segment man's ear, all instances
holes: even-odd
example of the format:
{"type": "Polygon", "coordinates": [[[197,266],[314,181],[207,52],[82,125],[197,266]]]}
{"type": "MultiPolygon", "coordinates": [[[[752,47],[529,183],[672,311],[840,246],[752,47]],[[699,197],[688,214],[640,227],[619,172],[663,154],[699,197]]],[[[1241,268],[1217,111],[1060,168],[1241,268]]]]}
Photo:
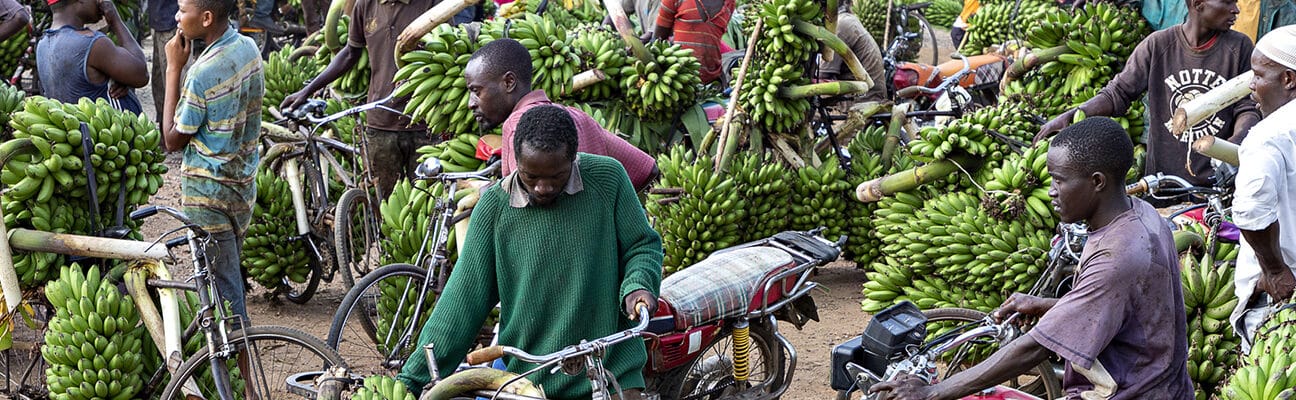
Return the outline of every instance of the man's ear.
{"type": "Polygon", "coordinates": [[[1289,90],[1296,90],[1296,70],[1290,69],[1285,69],[1282,73],[1282,83],[1283,87],[1289,90]]]}
{"type": "Polygon", "coordinates": [[[517,86],[517,78],[515,74],[511,71],[506,71],[501,75],[501,80],[506,93],[512,93],[517,86]]]}
{"type": "Polygon", "coordinates": [[[214,14],[208,10],[204,10],[201,14],[201,18],[202,26],[207,27],[211,27],[214,21],[214,14]]]}
{"type": "Polygon", "coordinates": [[[1095,192],[1103,192],[1108,184],[1109,180],[1105,173],[1099,171],[1095,171],[1090,175],[1090,180],[1095,192]]]}

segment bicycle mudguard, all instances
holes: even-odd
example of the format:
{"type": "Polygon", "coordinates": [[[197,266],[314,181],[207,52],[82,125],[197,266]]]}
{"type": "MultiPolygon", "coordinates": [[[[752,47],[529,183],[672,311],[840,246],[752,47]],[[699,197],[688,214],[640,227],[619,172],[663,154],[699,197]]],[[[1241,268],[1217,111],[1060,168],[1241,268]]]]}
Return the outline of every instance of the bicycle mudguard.
{"type": "Polygon", "coordinates": [[[432,388],[425,390],[419,400],[448,400],[458,397],[471,397],[472,392],[483,390],[495,391],[503,387],[503,392],[540,399],[545,399],[544,391],[525,378],[521,378],[516,374],[491,368],[474,368],[455,373],[437,382],[432,388]],[[518,379],[510,384],[508,383],[516,378],[518,379]]]}

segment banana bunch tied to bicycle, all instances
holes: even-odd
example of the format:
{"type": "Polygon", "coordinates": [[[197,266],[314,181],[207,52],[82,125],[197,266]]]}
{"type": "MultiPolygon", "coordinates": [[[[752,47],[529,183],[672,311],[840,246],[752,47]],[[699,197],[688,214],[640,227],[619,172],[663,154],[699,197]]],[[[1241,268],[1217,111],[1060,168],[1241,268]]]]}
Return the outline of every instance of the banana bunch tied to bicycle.
{"type": "MultiPolygon", "coordinates": [[[[111,226],[120,195],[122,210],[133,210],[135,206],[147,203],[163,184],[162,176],[167,170],[161,148],[161,134],[147,117],[114,110],[103,98],[95,102],[84,98],[76,104],[67,104],[35,95],[24,100],[22,109],[11,114],[9,124],[14,130],[14,139],[5,143],[12,146],[29,141],[35,150],[16,155],[0,170],[0,182],[9,188],[0,198],[4,208],[6,226],[64,233],[92,234],[92,218],[99,227],[111,226]],[[100,214],[94,219],[90,214],[90,188],[87,170],[93,171],[97,185],[94,194],[100,214]],[[89,126],[84,135],[79,127],[83,121],[89,126]],[[85,139],[92,147],[85,149],[85,139]]],[[[14,252],[14,263],[23,287],[38,287],[54,276],[60,256],[48,253],[14,252]]],[[[122,221],[126,227],[133,228],[138,225],[131,221],[122,221]]]]}
{"type": "MultiPolygon", "coordinates": [[[[682,145],[677,145],[668,153],[657,156],[661,178],[654,186],[648,201],[646,208],[655,229],[661,233],[664,252],[663,265],[665,274],[670,274],[697,263],[715,251],[742,243],[742,234],[737,223],[748,215],[749,204],[741,195],[737,178],[713,170],[713,159],[707,155],[696,155],[682,145]]],[[[781,177],[767,174],[770,184],[781,177]]]]}
{"type": "MultiPolygon", "coordinates": [[[[847,149],[852,156],[851,171],[845,179],[852,189],[869,180],[881,177],[885,175],[913,168],[915,163],[909,155],[902,151],[894,151],[889,167],[883,163],[882,154],[887,134],[885,126],[874,125],[861,132],[847,145],[847,149]]],[[[871,216],[880,207],[880,203],[865,203],[863,204],[851,204],[846,208],[848,240],[844,248],[844,257],[856,262],[857,268],[868,269],[881,256],[882,238],[877,235],[871,216]]],[[[854,195],[848,192],[847,196],[854,195]]]]}
{"type": "Polygon", "coordinates": [[[819,166],[808,165],[796,169],[796,178],[793,185],[794,198],[790,206],[790,227],[796,230],[810,230],[821,226],[826,228],[822,234],[828,238],[836,238],[847,232],[847,221],[840,217],[846,213],[851,188],[846,178],[846,171],[841,167],[837,158],[830,156],[823,159],[819,166]]]}
{"type": "Polygon", "coordinates": [[[483,161],[476,158],[476,144],[480,137],[476,134],[466,133],[434,145],[424,146],[415,150],[420,154],[417,161],[421,163],[425,160],[432,157],[439,159],[443,170],[447,172],[469,172],[476,171],[485,166],[483,161]]]}
{"type": "Polygon", "coordinates": [[[1289,399],[1296,396],[1296,363],[1292,359],[1293,350],[1296,345],[1296,312],[1290,309],[1283,309],[1270,316],[1268,320],[1258,328],[1255,338],[1256,342],[1249,353],[1241,360],[1241,364],[1236,370],[1232,371],[1220,397],[1224,399],[1249,400],[1268,399],[1289,399]]]}
{"type": "Polygon", "coordinates": [[[789,205],[793,188],[793,184],[786,168],[771,154],[748,150],[739,154],[728,172],[736,179],[740,198],[747,199],[747,213],[740,223],[743,228],[741,242],[747,242],[767,238],[784,230],[788,225],[789,205]]]}
{"type": "Polygon", "coordinates": [[[973,16],[969,18],[966,37],[958,52],[964,55],[969,56],[982,54],[988,48],[1021,38],[1026,31],[1037,24],[1049,13],[1060,10],[1055,2],[1043,0],[1023,0],[1019,1],[985,1],[973,16]]]}
{"type": "Polygon", "coordinates": [[[945,159],[956,154],[966,154],[993,161],[1001,160],[1012,150],[1011,146],[1022,146],[1031,141],[1034,132],[1039,129],[1039,125],[1030,120],[1032,108],[1020,101],[1004,101],[997,105],[982,108],[957,120],[952,121],[946,126],[927,126],[922,128],[915,139],[909,142],[907,147],[912,157],[919,161],[928,162],[945,159]]]}
{"type": "MultiPolygon", "coordinates": [[[[289,46],[271,54],[264,65],[264,87],[265,91],[263,104],[276,107],[288,96],[304,88],[307,82],[315,78],[319,73],[320,67],[314,60],[303,57],[292,61],[289,56],[297,49],[289,46]]],[[[263,107],[263,120],[274,121],[274,117],[270,115],[270,107],[263,107]]]]}
{"type": "MultiPolygon", "coordinates": [[[[759,18],[763,21],[762,33],[755,44],[756,50],[739,94],[739,104],[753,123],[765,133],[794,133],[804,122],[811,104],[806,98],[793,98],[781,95],[780,91],[790,86],[809,83],[804,65],[819,48],[815,38],[806,35],[797,28],[806,26],[823,24],[823,4],[814,0],[772,0],[760,4],[759,18]]],[[[735,76],[731,86],[735,85],[739,77],[735,76]]]]}
{"type": "Polygon", "coordinates": [[[310,273],[310,261],[304,241],[292,240],[298,236],[292,195],[286,180],[281,178],[267,166],[263,166],[256,174],[257,196],[252,219],[245,236],[240,263],[251,279],[269,290],[282,287],[284,277],[296,283],[305,283],[310,273]]]}
{"type": "Polygon", "coordinates": [[[1181,256],[1181,279],[1188,320],[1188,373],[1196,388],[1198,398],[1209,398],[1220,394],[1223,378],[1238,365],[1239,340],[1228,321],[1238,301],[1234,291],[1233,276],[1236,268],[1231,260],[1217,259],[1217,255],[1227,256],[1228,248],[1236,245],[1220,246],[1216,254],[1203,254],[1199,256],[1190,251],[1181,256]]]}
{"type": "Polygon", "coordinates": [[[7,140],[12,138],[12,134],[10,133],[9,122],[12,114],[23,106],[24,92],[17,87],[4,83],[0,83],[0,140],[7,140]]]}
{"type": "Polygon", "coordinates": [[[414,395],[407,389],[403,383],[389,376],[378,375],[368,377],[363,380],[363,386],[350,396],[350,400],[415,400],[414,395]]]}
{"type": "Polygon", "coordinates": [[[70,399],[132,399],[142,388],[145,380],[141,360],[144,347],[147,335],[131,297],[121,295],[116,286],[101,274],[98,266],[91,266],[86,272],[78,264],[62,267],[59,278],[46,285],[45,294],[56,311],[45,332],[45,343],[41,348],[42,357],[48,364],[45,375],[51,398],[70,399]]]}
{"type": "Polygon", "coordinates": [[[934,0],[924,13],[926,18],[931,25],[938,27],[951,27],[961,12],[963,7],[962,2],[957,0],[934,0]]]}

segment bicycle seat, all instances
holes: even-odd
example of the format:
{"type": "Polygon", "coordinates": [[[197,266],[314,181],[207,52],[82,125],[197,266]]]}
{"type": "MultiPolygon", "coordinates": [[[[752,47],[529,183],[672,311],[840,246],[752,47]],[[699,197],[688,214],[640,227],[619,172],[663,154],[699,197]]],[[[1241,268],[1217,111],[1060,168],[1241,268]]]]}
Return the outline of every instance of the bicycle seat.
{"type": "Polygon", "coordinates": [[[307,103],[289,112],[286,116],[291,119],[296,120],[300,120],[304,119],[308,116],[322,117],[327,106],[327,104],[324,100],[316,99],[309,99],[307,103]]]}
{"type": "Polygon", "coordinates": [[[753,301],[757,298],[766,277],[797,265],[793,257],[785,251],[773,247],[757,246],[737,249],[713,255],[691,266],[664,279],[661,284],[661,298],[675,310],[675,324],[677,329],[684,329],[691,326],[698,326],[713,321],[747,314],[753,301]]]}

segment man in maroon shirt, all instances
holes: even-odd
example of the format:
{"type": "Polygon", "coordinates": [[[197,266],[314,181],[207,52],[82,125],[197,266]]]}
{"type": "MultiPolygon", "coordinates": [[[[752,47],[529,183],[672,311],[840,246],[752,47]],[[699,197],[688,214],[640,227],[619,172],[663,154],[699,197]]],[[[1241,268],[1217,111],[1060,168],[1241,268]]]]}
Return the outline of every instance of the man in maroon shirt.
{"type": "MultiPolygon", "coordinates": [[[[502,161],[502,172],[505,177],[517,168],[513,138],[514,131],[522,115],[533,106],[554,104],[543,90],[532,90],[530,82],[532,78],[532,61],[526,48],[513,39],[498,39],[487,44],[473,54],[464,72],[469,95],[469,105],[482,131],[489,130],[502,125],[503,136],[502,161]]],[[[602,155],[616,159],[625,168],[636,190],[642,190],[659,175],[655,160],[643,151],[603,128],[588,115],[579,109],[559,105],[570,114],[578,130],[580,152],[602,155]]]]}
{"type": "Polygon", "coordinates": [[[1046,361],[1054,353],[1067,362],[1063,383],[1068,399],[1091,398],[1120,399],[1192,399],[1194,389],[1187,373],[1187,330],[1177,256],[1169,227],[1151,205],[1125,194],[1123,177],[1133,162],[1132,143],[1120,125],[1110,118],[1094,117],[1062,130],[1047,153],[1047,166],[1053,180],[1049,193],[1062,222],[1086,221],[1092,231],[1083,251],[1075,287],[1060,299],[1046,299],[1014,293],[995,314],[1001,319],[1016,313],[1026,317],[1039,317],[1039,322],[1025,335],[1010,342],[984,362],[929,387],[919,379],[905,376],[873,387],[872,392],[891,392],[892,399],[956,399],[1011,379],[1046,361]]]}

